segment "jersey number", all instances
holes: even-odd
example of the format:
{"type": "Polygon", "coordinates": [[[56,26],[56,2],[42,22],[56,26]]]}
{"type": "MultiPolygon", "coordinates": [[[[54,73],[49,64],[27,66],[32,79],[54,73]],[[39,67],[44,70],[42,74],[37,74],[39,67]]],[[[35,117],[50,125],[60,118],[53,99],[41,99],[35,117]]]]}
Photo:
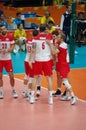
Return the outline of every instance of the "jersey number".
{"type": "Polygon", "coordinates": [[[28,51],[30,54],[31,50],[31,46],[28,46],[28,51]]]}
{"type": "Polygon", "coordinates": [[[45,45],[43,41],[42,45],[42,49],[45,49],[45,45]]]}
{"type": "Polygon", "coordinates": [[[5,43],[2,44],[2,49],[7,49],[7,44],[5,43]]]}

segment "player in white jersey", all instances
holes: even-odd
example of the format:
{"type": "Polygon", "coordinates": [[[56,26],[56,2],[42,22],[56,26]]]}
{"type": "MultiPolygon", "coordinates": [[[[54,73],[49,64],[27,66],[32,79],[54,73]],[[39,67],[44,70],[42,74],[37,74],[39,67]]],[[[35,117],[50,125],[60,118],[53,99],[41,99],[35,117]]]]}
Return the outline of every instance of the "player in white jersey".
{"type": "MultiPolygon", "coordinates": [[[[69,57],[67,45],[64,41],[65,41],[65,37],[66,37],[64,33],[60,32],[62,33],[59,33],[58,38],[58,42],[60,43],[58,47],[59,48],[54,51],[59,54],[57,55],[58,57],[58,62],[56,64],[56,71],[59,72],[60,76],[62,80],[63,85],[65,86],[67,90],[65,91],[67,91],[66,94],[67,92],[66,96],[62,97],[61,100],[66,101],[64,100],[69,100],[71,95],[71,105],[74,105],[76,102],[76,98],[72,89],[72,87],[68,79],[68,74],[70,71],[69,61],[69,57]],[[70,93],[70,97],[69,95],[70,93]]],[[[49,44],[51,48],[52,52],[54,52],[53,49],[54,50],[50,43],[49,44]]]]}
{"type": "MultiPolygon", "coordinates": [[[[25,69],[24,85],[24,92],[23,90],[22,94],[24,97],[28,97],[29,100],[30,94],[30,90],[32,86],[32,82],[34,75],[34,69],[33,68],[31,69],[28,62],[32,47],[33,43],[32,41],[34,36],[35,37],[38,35],[38,32],[39,34],[38,30],[33,30],[32,34],[33,36],[32,38],[28,38],[26,42],[26,53],[27,51],[24,63],[25,69]],[[29,80],[29,84],[28,82],[29,80]]],[[[39,75],[37,86],[38,88],[41,84],[41,75],[39,75]]],[[[31,61],[32,61],[34,67],[35,57],[36,56],[34,56],[31,61]]],[[[39,93],[36,94],[38,95],[39,93]]],[[[38,90],[36,91],[38,92],[38,90]]]]}
{"type": "MultiPolygon", "coordinates": [[[[35,53],[35,60],[34,71],[34,75],[35,75],[33,80],[31,94],[30,103],[34,103],[34,97],[35,89],[38,77],[38,75],[43,74],[46,76],[48,83],[49,97],[49,101],[48,99],[49,104],[53,104],[52,89],[52,72],[51,57],[51,51],[49,46],[46,42],[46,40],[50,40],[48,41],[52,42],[51,36],[50,38],[49,35],[47,35],[45,31],[46,31],[46,26],[44,25],[40,25],[40,31],[39,35],[35,38],[34,38],[33,42],[34,44],[33,49],[33,53],[35,53]]],[[[30,61],[30,65],[32,68],[32,65],[30,61]]]]}
{"type": "Polygon", "coordinates": [[[10,80],[10,84],[12,89],[12,93],[14,98],[17,98],[18,96],[14,88],[14,81],[13,68],[12,64],[11,53],[13,50],[15,45],[14,38],[10,35],[7,33],[7,30],[5,26],[3,24],[0,28],[1,29],[0,40],[0,99],[4,98],[3,87],[3,69],[4,67],[7,72],[8,72],[10,80]]]}

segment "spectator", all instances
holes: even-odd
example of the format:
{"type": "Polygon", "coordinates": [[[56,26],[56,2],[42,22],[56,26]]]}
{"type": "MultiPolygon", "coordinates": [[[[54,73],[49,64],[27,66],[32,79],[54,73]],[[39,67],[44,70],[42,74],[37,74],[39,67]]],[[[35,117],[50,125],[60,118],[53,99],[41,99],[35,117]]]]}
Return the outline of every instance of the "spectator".
{"type": "Polygon", "coordinates": [[[44,15],[41,19],[41,24],[46,24],[50,21],[53,21],[54,25],[55,23],[55,22],[53,18],[52,19],[51,15],[49,11],[45,11],[44,15]]]}
{"type": "Polygon", "coordinates": [[[69,3],[69,1],[67,0],[63,0],[62,5],[68,5],[69,3]]]}
{"type": "Polygon", "coordinates": [[[49,21],[47,25],[49,33],[50,32],[51,33],[56,30],[54,26],[54,25],[53,21],[49,21]]]}
{"type": "Polygon", "coordinates": [[[4,13],[1,9],[0,11],[0,15],[4,13]]]}
{"type": "Polygon", "coordinates": [[[22,23],[24,27],[24,23],[25,21],[21,19],[21,12],[17,12],[16,15],[16,17],[13,21],[13,23],[17,25],[22,23]]]}
{"type": "Polygon", "coordinates": [[[8,24],[5,18],[4,14],[0,14],[0,25],[4,25],[7,29],[8,28],[8,24]]]}
{"type": "Polygon", "coordinates": [[[71,19],[71,5],[67,5],[66,8],[67,9],[65,13],[62,14],[60,26],[61,30],[65,33],[66,37],[66,42],[70,41],[69,40],[70,35],[70,31],[71,19]]]}
{"type": "Polygon", "coordinates": [[[20,50],[25,51],[25,45],[26,37],[26,33],[23,27],[23,24],[21,23],[17,25],[18,29],[16,31],[15,29],[14,36],[16,43],[14,50],[14,53],[19,51],[20,50]]]}
{"type": "Polygon", "coordinates": [[[53,0],[45,0],[45,6],[53,5],[53,0]]]}
{"type": "Polygon", "coordinates": [[[84,13],[83,12],[79,12],[78,14],[77,27],[77,34],[78,46],[81,47],[81,42],[84,37],[86,38],[86,20],[84,18],[84,13]]]}

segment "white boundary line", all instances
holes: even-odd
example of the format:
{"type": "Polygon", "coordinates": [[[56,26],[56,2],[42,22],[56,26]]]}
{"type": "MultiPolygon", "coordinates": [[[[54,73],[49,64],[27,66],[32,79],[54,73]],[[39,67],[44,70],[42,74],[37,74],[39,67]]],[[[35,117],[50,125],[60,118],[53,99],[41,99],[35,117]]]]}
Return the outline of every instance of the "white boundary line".
{"type": "MultiPolygon", "coordinates": [[[[86,103],[86,101],[82,99],[80,99],[77,97],[78,100],[84,103],[86,103]]],[[[23,82],[23,80],[16,78],[15,79],[17,80],[23,82]]],[[[42,86],[43,89],[47,90],[48,89],[42,86]]],[[[9,75],[5,75],[3,76],[7,76],[9,75]]]]}

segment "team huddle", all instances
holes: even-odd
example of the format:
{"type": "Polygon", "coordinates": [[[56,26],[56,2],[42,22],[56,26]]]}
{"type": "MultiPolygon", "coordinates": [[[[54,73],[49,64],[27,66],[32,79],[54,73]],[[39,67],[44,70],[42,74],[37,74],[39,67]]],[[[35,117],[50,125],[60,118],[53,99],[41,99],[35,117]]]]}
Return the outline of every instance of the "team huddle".
{"type": "MultiPolygon", "coordinates": [[[[61,97],[61,100],[66,101],[66,100],[70,100],[71,105],[73,105],[77,102],[76,97],[72,89],[72,87],[68,79],[68,74],[70,70],[68,50],[67,44],[65,41],[66,36],[65,35],[63,32],[58,33],[58,31],[56,30],[52,32],[52,34],[48,32],[48,29],[46,25],[45,24],[41,24],[39,27],[39,31],[37,30],[33,30],[32,35],[33,35],[32,38],[27,38],[26,43],[26,57],[24,62],[25,68],[24,86],[24,90],[22,94],[27,97],[29,102],[32,104],[36,101],[36,93],[35,95],[36,88],[37,86],[39,91],[41,90],[40,85],[41,87],[41,78],[43,74],[46,78],[48,83],[48,92],[49,90],[48,102],[49,104],[53,104],[53,98],[54,94],[51,92],[53,92],[52,83],[53,72],[53,68],[55,68],[57,75],[57,79],[59,84],[63,84],[65,88],[66,94],[65,96],[61,97]]],[[[3,85],[3,73],[3,68],[5,68],[9,75],[12,92],[14,98],[17,98],[18,96],[14,86],[15,86],[13,71],[12,61],[11,57],[11,53],[13,50],[15,46],[15,42],[13,37],[8,34],[7,31],[6,27],[2,25],[0,28],[1,33],[0,34],[0,98],[4,98],[3,85]]]]}

